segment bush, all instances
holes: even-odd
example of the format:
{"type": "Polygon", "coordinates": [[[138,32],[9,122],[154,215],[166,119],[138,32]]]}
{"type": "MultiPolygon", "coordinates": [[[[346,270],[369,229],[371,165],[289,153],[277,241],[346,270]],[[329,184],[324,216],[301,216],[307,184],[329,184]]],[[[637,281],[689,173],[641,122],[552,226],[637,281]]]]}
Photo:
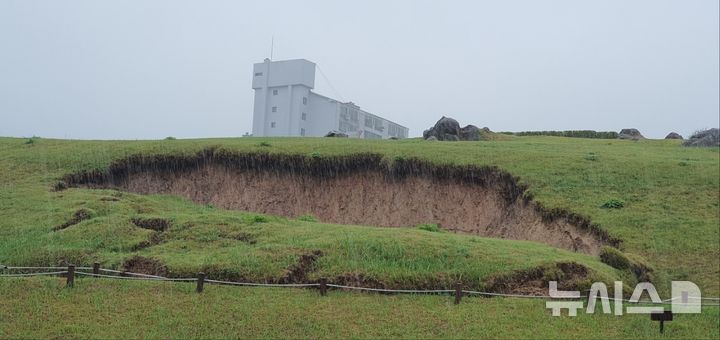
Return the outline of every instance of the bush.
{"type": "Polygon", "coordinates": [[[595,161],[597,160],[597,156],[593,153],[591,153],[593,152],[589,153],[585,156],[585,160],[591,161],[595,161]]]}
{"type": "Polygon", "coordinates": [[[269,147],[272,145],[268,142],[264,141],[262,143],[261,141],[258,145],[261,147],[269,147]]]}
{"type": "Polygon", "coordinates": [[[41,137],[36,136],[32,136],[32,137],[27,139],[24,144],[28,145],[32,145],[36,143],[41,137]]]}
{"type": "Polygon", "coordinates": [[[310,214],[307,214],[300,216],[296,219],[300,221],[313,222],[318,222],[318,220],[314,215],[310,214]]]}
{"type": "Polygon", "coordinates": [[[431,232],[444,232],[438,224],[420,224],[415,227],[418,229],[431,232]]]}
{"type": "Polygon", "coordinates": [[[172,136],[167,136],[169,137],[165,137],[165,140],[176,140],[176,138],[172,136]]]}
{"type": "Polygon", "coordinates": [[[313,151],[310,155],[313,159],[317,159],[321,158],[321,153],[318,151],[313,151]]]}
{"type": "Polygon", "coordinates": [[[617,199],[611,199],[607,201],[600,207],[604,208],[609,209],[619,209],[624,207],[625,202],[621,200],[617,199]]]}

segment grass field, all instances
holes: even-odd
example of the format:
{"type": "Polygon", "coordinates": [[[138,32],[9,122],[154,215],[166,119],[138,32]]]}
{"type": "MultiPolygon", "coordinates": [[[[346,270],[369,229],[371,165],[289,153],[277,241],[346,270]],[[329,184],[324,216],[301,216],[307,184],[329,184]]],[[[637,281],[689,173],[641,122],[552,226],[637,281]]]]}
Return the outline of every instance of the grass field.
{"type": "MultiPolygon", "coordinates": [[[[573,261],[591,268],[592,278],[608,282],[615,279],[632,280],[626,272],[614,269],[594,257],[527,242],[492,239],[414,229],[393,229],[325,224],[200,206],[179,198],[157,195],[147,196],[103,190],[73,189],[57,192],[50,190],[60,177],[79,170],[104,169],[115,159],[138,153],[189,154],[210,146],[233,150],[325,156],[369,152],[382,154],[388,159],[415,157],[438,163],[494,165],[521,177],[539,202],[550,208],[563,208],[586,216],[623,242],[620,250],[633,257],[639,257],[654,268],[654,283],[666,298],[671,280],[689,280],[699,284],[705,296],[720,296],[720,150],[716,149],[682,148],[679,141],[629,141],[550,137],[510,137],[484,142],[427,142],[420,140],[378,141],[346,139],[251,138],[155,141],[82,141],[0,138],[0,264],[18,265],[89,264],[96,261],[113,268],[134,254],[156,258],[166,264],[171,275],[191,275],[201,270],[223,277],[265,281],[277,279],[304,251],[317,250],[324,252],[308,279],[346,275],[360,276],[393,287],[442,285],[459,280],[479,290],[489,277],[564,261],[573,261]],[[131,217],[164,217],[172,222],[164,243],[139,250],[136,246],[149,238],[151,231],[132,226],[131,217]],[[53,227],[67,221],[80,207],[92,212],[92,218],[62,231],[52,231],[53,227]],[[601,207],[611,199],[625,202],[620,210],[601,207]],[[239,241],[239,234],[255,242],[239,241]]],[[[222,287],[201,298],[187,293],[187,289],[163,284],[92,282],[85,293],[61,291],[53,279],[0,281],[15,303],[9,309],[23,315],[44,306],[70,304],[75,312],[98,318],[112,313],[90,313],[82,307],[104,308],[117,298],[135,299],[136,303],[120,309],[116,322],[132,324],[138,318],[151,318],[156,328],[143,330],[155,335],[170,328],[175,336],[233,335],[273,337],[295,331],[310,338],[355,331],[358,336],[542,336],[579,336],[591,328],[596,336],[630,336],[637,326],[643,336],[653,336],[657,326],[640,317],[581,316],[578,320],[551,318],[540,301],[481,299],[452,310],[447,298],[333,293],[327,300],[316,300],[312,292],[272,290],[278,297],[263,308],[256,308],[258,327],[223,319],[224,328],[199,320],[208,332],[194,331],[189,314],[171,309],[171,302],[205,308],[237,308],[237,314],[251,313],[264,296],[260,291],[222,287]],[[286,322],[275,331],[272,322],[283,309],[290,311],[286,322]],[[398,303],[404,311],[402,322],[392,312],[398,303]],[[302,308],[309,304],[322,310],[315,314],[302,308]],[[298,324],[303,317],[318,321],[311,324],[298,324]],[[236,307],[221,302],[241,299],[236,307]],[[529,322],[538,327],[513,328],[529,322]],[[214,304],[203,306],[202,298],[214,304]],[[390,321],[382,321],[383,315],[392,317],[390,321]]],[[[44,329],[29,330],[32,320],[3,317],[16,332],[5,334],[9,337],[78,334],[114,336],[113,330],[86,332],[77,324],[59,325],[55,314],[44,329]]],[[[716,308],[700,316],[683,316],[672,323],[679,337],[712,336],[718,333],[718,313],[716,308]]]]}
{"type": "MultiPolygon", "coordinates": [[[[79,279],[73,289],[65,289],[63,279],[51,278],[0,280],[0,289],[6,298],[0,299],[0,338],[62,338],[66,337],[125,338],[215,338],[226,337],[259,338],[297,337],[304,338],[372,337],[437,338],[441,337],[464,338],[658,338],[659,326],[646,315],[603,315],[599,309],[593,315],[581,313],[576,317],[550,317],[542,300],[495,298],[464,298],[459,305],[454,305],[452,297],[413,295],[391,296],[333,291],[323,298],[315,291],[300,289],[254,288],[218,286],[208,286],[203,294],[196,294],[192,283],[117,282],[100,279],[79,279]]],[[[706,307],[701,314],[676,315],[674,321],[666,323],[664,338],[718,339],[719,331],[720,307],[706,307]]]]}

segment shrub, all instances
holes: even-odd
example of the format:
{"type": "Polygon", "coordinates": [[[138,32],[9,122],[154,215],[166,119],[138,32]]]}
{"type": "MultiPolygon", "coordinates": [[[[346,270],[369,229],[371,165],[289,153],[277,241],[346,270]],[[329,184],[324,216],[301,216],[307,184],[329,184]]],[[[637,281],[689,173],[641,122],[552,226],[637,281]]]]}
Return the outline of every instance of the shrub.
{"type": "Polygon", "coordinates": [[[265,141],[261,142],[258,145],[261,147],[269,147],[272,145],[269,142],[265,141]]]}
{"type": "Polygon", "coordinates": [[[165,140],[176,140],[176,138],[172,136],[167,136],[169,137],[165,137],[165,140]]]}
{"type": "Polygon", "coordinates": [[[611,199],[607,201],[600,207],[604,208],[609,209],[619,209],[624,207],[625,202],[621,200],[617,199],[611,199]]]}
{"type": "Polygon", "coordinates": [[[438,224],[420,224],[415,227],[418,229],[431,232],[444,232],[444,230],[442,230],[438,224]]]}
{"type": "Polygon", "coordinates": [[[592,153],[588,153],[585,157],[585,160],[592,161],[596,161],[597,159],[596,155],[595,154],[591,152],[592,153]]]}
{"type": "Polygon", "coordinates": [[[27,139],[24,144],[28,145],[32,145],[36,143],[41,137],[36,136],[32,136],[32,137],[27,139]]]}
{"type": "Polygon", "coordinates": [[[310,155],[313,159],[317,159],[321,158],[321,153],[318,151],[313,151],[310,155]]]}
{"type": "Polygon", "coordinates": [[[318,222],[318,220],[314,215],[310,214],[307,214],[300,216],[296,219],[300,221],[313,222],[318,222]]]}

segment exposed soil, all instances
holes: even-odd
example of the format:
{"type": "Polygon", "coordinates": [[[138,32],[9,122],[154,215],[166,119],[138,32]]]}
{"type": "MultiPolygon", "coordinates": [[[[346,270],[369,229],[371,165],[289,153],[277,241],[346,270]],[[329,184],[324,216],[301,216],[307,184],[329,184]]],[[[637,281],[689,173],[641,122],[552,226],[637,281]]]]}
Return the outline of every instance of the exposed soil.
{"type": "Polygon", "coordinates": [[[170,222],[164,219],[160,218],[131,218],[131,222],[135,225],[142,228],[162,232],[166,230],[170,227],[170,222]]]}
{"type": "Polygon", "coordinates": [[[56,231],[68,228],[69,227],[77,224],[92,217],[90,211],[89,211],[85,209],[79,209],[74,213],[72,218],[64,223],[60,225],[54,227],[53,230],[56,231]]]}
{"type": "Polygon", "coordinates": [[[581,282],[588,278],[589,271],[585,266],[572,262],[561,262],[552,267],[538,267],[525,270],[516,271],[510,274],[491,278],[486,281],[486,287],[489,292],[508,294],[535,295],[546,295],[549,287],[548,281],[558,281],[558,290],[576,290],[581,282]]]}
{"type": "Polygon", "coordinates": [[[327,179],[283,174],[246,172],[229,169],[221,165],[209,165],[192,172],[176,174],[146,173],[131,177],[125,184],[123,189],[144,194],[161,193],[183,196],[201,204],[209,203],[223,208],[294,217],[310,213],[322,221],[337,223],[395,227],[412,226],[423,223],[436,223],[449,230],[491,237],[534,241],[576,251],[598,254],[600,244],[588,231],[580,230],[562,219],[546,223],[537,211],[521,200],[508,205],[496,189],[471,186],[419,177],[412,177],[396,180],[387,180],[382,173],[368,171],[341,178],[327,179]]]}
{"type": "Polygon", "coordinates": [[[135,156],[116,162],[105,172],[86,172],[66,176],[63,180],[71,186],[85,186],[99,188],[114,188],[144,194],[171,194],[185,197],[201,204],[212,204],[218,207],[293,217],[310,214],[325,222],[393,227],[410,227],[424,223],[436,223],[448,230],[490,237],[534,241],[565,249],[597,255],[603,244],[616,245],[620,242],[582,216],[563,210],[547,209],[535,202],[517,178],[494,167],[437,165],[417,159],[397,160],[392,163],[385,162],[381,156],[370,154],[325,158],[315,158],[298,155],[245,154],[205,150],[193,156],[135,156]]]}
{"type": "Polygon", "coordinates": [[[160,232],[153,232],[147,240],[142,241],[132,247],[132,251],[136,251],[150,247],[156,245],[163,243],[165,240],[162,233],[160,232]]]}
{"type": "Polygon", "coordinates": [[[125,261],[122,265],[122,270],[128,272],[152,275],[163,276],[167,276],[167,267],[160,261],[156,259],[139,256],[135,256],[125,261]]]}
{"type": "Polygon", "coordinates": [[[324,254],[319,250],[313,250],[315,251],[308,252],[301,254],[299,258],[297,263],[291,266],[287,270],[287,274],[281,280],[280,278],[280,283],[302,283],[306,281],[307,273],[314,270],[314,265],[316,260],[324,254]]]}
{"type": "Polygon", "coordinates": [[[241,232],[237,232],[239,233],[234,233],[227,236],[229,238],[243,242],[249,244],[255,244],[258,242],[257,241],[253,235],[247,233],[241,232]]]}

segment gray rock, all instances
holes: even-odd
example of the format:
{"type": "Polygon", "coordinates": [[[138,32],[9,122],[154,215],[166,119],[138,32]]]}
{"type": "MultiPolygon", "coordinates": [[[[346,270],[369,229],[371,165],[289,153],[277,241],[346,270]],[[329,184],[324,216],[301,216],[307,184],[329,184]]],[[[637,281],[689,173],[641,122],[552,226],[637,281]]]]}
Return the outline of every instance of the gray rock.
{"type": "Polygon", "coordinates": [[[324,136],[327,137],[332,137],[347,138],[348,136],[346,133],[334,130],[329,132],[324,136]]]}
{"type": "Polygon", "coordinates": [[[469,141],[477,141],[481,140],[481,130],[477,127],[473,125],[468,125],[460,129],[460,134],[459,136],[460,140],[469,141]]]}
{"type": "Polygon", "coordinates": [[[683,137],[681,135],[675,132],[671,132],[664,138],[667,139],[681,139],[682,141],[683,137]]]}
{"type": "Polygon", "coordinates": [[[437,141],[438,139],[434,136],[430,136],[428,137],[424,140],[431,141],[437,141]]]}
{"type": "Polygon", "coordinates": [[[619,134],[618,137],[620,139],[631,139],[636,140],[641,139],[645,139],[645,138],[637,129],[633,128],[629,128],[625,129],[622,129],[619,134]]]}
{"type": "Polygon", "coordinates": [[[443,116],[433,127],[423,132],[423,138],[427,139],[432,136],[433,136],[439,140],[459,140],[460,131],[460,127],[458,122],[454,119],[447,117],[443,116]]]}
{"type": "Polygon", "coordinates": [[[699,131],[694,134],[688,139],[684,141],[683,146],[711,147],[720,146],[720,129],[716,128],[712,128],[704,131],[699,131]]]}

